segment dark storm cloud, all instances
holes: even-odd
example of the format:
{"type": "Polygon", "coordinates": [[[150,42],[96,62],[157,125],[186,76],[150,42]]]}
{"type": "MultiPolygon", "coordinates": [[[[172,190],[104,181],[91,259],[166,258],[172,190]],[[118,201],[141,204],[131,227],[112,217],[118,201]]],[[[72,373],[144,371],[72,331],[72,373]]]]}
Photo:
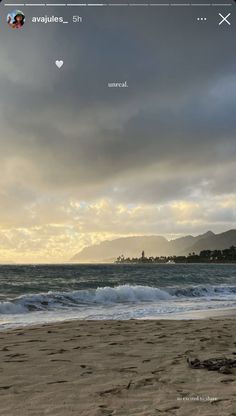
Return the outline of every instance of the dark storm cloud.
{"type": "Polygon", "coordinates": [[[91,10],[84,13],[84,22],[79,28],[75,25],[53,26],[48,25],[26,26],[21,35],[9,34],[6,29],[3,34],[4,44],[1,48],[6,59],[0,73],[1,105],[1,161],[14,158],[30,165],[31,173],[27,178],[22,176],[22,194],[25,186],[43,191],[53,189],[64,192],[69,189],[74,189],[78,197],[88,196],[92,198],[109,194],[114,197],[112,189],[115,183],[121,190],[117,196],[126,201],[159,202],[188,196],[205,181],[209,183],[208,192],[235,191],[235,182],[229,186],[228,165],[233,163],[235,156],[235,124],[234,109],[236,104],[235,75],[236,58],[232,52],[235,29],[218,28],[217,13],[212,11],[209,25],[200,27],[195,23],[196,12],[192,10],[171,11],[109,10],[91,10]],[[130,87],[126,90],[110,90],[106,87],[107,81],[127,80],[130,87]],[[66,63],[60,72],[52,64],[58,58],[63,58],[66,63]],[[222,167],[218,170],[216,183],[215,166],[222,167]],[[135,176],[139,177],[138,182],[131,181],[135,176]]]}

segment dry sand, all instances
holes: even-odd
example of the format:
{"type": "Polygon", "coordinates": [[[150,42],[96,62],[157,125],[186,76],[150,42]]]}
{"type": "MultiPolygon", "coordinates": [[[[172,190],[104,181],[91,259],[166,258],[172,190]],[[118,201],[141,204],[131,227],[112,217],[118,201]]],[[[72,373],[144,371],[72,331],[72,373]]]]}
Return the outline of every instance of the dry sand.
{"type": "Polygon", "coordinates": [[[145,321],[74,321],[36,327],[10,330],[0,333],[0,415],[9,416],[40,416],[44,415],[57,416],[132,416],[168,416],[193,416],[204,415],[236,416],[236,368],[232,374],[223,374],[213,371],[189,368],[186,361],[187,356],[202,358],[223,357],[236,358],[236,320],[230,317],[211,319],[184,321],[151,320],[145,321]]]}

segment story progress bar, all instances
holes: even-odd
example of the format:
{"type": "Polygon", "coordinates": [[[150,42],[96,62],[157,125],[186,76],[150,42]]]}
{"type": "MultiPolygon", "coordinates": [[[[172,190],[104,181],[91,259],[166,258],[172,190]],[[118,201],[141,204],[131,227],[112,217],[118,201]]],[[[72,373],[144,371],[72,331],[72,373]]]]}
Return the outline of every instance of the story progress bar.
{"type": "Polygon", "coordinates": [[[190,2],[186,3],[136,3],[131,3],[34,3],[36,4],[30,3],[22,3],[18,4],[12,3],[5,3],[4,5],[7,7],[65,7],[102,7],[106,6],[115,7],[150,7],[154,6],[159,7],[213,7],[229,7],[234,5],[231,3],[194,3],[190,2]]]}

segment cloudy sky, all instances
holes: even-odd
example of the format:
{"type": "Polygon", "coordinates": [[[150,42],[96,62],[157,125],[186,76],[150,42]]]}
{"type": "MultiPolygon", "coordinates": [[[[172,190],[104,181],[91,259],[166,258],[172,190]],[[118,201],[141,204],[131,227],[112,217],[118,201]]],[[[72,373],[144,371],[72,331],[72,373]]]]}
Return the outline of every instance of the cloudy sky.
{"type": "Polygon", "coordinates": [[[26,23],[22,31],[10,30],[5,23],[0,26],[0,127],[0,261],[35,262],[65,262],[86,245],[121,236],[159,234],[171,238],[187,234],[197,234],[209,230],[219,232],[236,227],[236,124],[235,120],[236,86],[235,26],[219,25],[218,9],[213,8],[203,12],[209,19],[207,23],[197,23],[196,18],[200,12],[194,8],[144,8],[103,8],[78,10],[83,18],[83,24],[54,25],[32,24],[29,18],[34,15],[62,15],[70,20],[78,11],[59,9],[35,9],[30,15],[28,7],[26,23]],[[129,88],[108,89],[107,82],[128,81],[129,88]],[[64,67],[59,71],[54,64],[56,59],[64,59],[64,67]]]}

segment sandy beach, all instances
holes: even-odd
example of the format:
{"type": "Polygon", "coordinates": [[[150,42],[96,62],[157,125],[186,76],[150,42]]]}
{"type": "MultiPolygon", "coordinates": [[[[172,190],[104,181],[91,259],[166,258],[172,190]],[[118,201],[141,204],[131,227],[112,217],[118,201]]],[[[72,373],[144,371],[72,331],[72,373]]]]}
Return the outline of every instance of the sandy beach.
{"type": "Polygon", "coordinates": [[[179,320],[77,321],[8,330],[0,333],[0,416],[40,416],[44,415],[57,416],[135,416],[174,415],[178,416],[203,415],[236,416],[236,368],[227,374],[201,369],[191,369],[187,363],[187,357],[205,359],[219,357],[236,358],[236,321],[233,316],[229,316],[194,320],[179,320]]]}

